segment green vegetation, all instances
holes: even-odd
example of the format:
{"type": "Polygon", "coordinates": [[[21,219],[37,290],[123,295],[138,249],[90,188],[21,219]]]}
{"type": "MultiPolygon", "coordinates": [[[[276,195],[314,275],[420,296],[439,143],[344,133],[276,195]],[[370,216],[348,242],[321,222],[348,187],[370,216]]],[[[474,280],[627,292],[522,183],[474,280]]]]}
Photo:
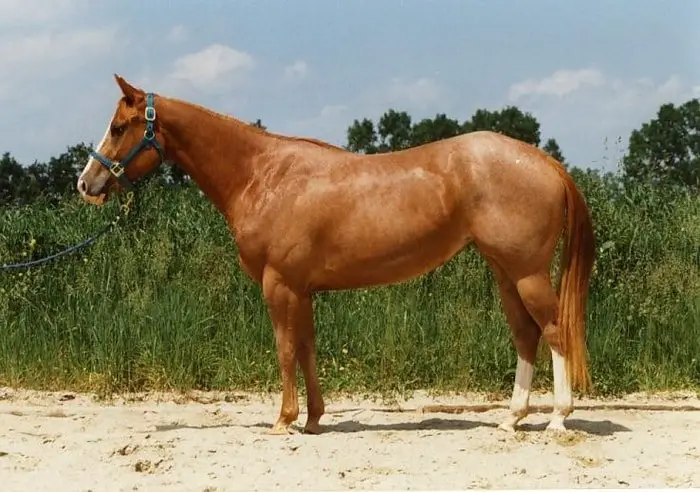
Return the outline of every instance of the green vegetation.
{"type": "MultiPolygon", "coordinates": [[[[278,389],[279,381],[272,331],[258,286],[244,276],[237,264],[236,249],[222,217],[196,189],[181,180],[170,186],[157,176],[139,195],[135,211],[120,227],[88,249],[40,268],[0,273],[0,384],[26,387],[87,389],[101,392],[148,389],[278,389]]],[[[651,171],[611,175],[569,167],[591,207],[597,236],[598,257],[592,282],[588,318],[588,344],[595,391],[604,394],[650,389],[700,388],[700,199],[693,178],[698,161],[683,160],[684,173],[667,172],[668,166],[655,165],[651,171]],[[654,180],[654,169],[664,170],[664,179],[654,180]]],[[[324,390],[469,389],[511,392],[516,357],[491,273],[472,247],[440,269],[410,283],[377,289],[320,294],[316,300],[319,370],[324,390]]],[[[33,180],[22,176],[6,153],[0,165],[0,263],[38,258],[87,238],[114,216],[116,203],[99,208],[84,205],[72,191],[46,193],[51,174],[44,169],[43,193],[31,193],[33,180]],[[21,178],[7,178],[2,169],[10,169],[21,178]]],[[[369,120],[350,127],[348,139],[357,151],[384,151],[476,129],[475,120],[486,121],[507,133],[509,128],[535,129],[539,145],[539,131],[531,118],[519,126],[517,113],[484,113],[462,126],[443,116],[411,126],[399,112],[386,119],[378,139],[369,120]],[[392,131],[391,120],[405,128],[392,131]]],[[[635,135],[640,161],[625,160],[626,169],[639,169],[652,160],[649,139],[642,130],[635,135]]],[[[542,350],[534,385],[551,385],[548,351],[542,350]]],[[[69,151],[55,160],[70,171],[81,160],[69,151]]],[[[550,138],[544,146],[562,155],[557,142],[550,138]]]]}

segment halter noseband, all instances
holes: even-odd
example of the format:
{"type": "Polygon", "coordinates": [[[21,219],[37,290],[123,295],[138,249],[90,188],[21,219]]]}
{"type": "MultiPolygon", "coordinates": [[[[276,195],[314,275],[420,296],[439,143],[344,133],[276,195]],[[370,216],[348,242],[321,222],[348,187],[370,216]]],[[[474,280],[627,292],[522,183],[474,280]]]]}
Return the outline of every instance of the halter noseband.
{"type": "Polygon", "coordinates": [[[145,118],[146,121],[144,135],[140,142],[120,161],[116,161],[109,159],[95,151],[90,151],[90,155],[111,172],[124,188],[131,189],[135,186],[127,177],[125,173],[125,169],[131,160],[133,160],[141,151],[151,147],[157,151],[160,157],[161,163],[165,162],[165,155],[164,150],[155,137],[155,127],[156,111],[154,105],[154,93],[147,93],[146,97],[145,118]]]}

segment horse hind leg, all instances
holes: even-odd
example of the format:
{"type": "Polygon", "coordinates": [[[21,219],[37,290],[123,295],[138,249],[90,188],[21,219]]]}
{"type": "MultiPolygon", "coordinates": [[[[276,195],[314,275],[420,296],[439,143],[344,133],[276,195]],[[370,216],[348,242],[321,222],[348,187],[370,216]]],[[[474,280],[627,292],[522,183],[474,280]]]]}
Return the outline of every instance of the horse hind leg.
{"type": "Polygon", "coordinates": [[[528,415],[529,407],[529,400],[533,375],[533,370],[540,338],[541,332],[539,327],[526,308],[521,299],[516,286],[504,273],[498,266],[490,262],[496,274],[500,294],[505,315],[513,336],[514,344],[518,355],[514,385],[511,399],[509,416],[499,425],[499,429],[509,432],[513,432],[518,422],[528,415]]]}
{"type": "Polygon", "coordinates": [[[565,431],[564,421],[573,409],[573,396],[571,383],[567,376],[567,369],[565,355],[562,349],[557,322],[558,306],[558,299],[547,274],[541,273],[522,278],[516,282],[517,290],[524,305],[542,330],[542,335],[550,348],[552,357],[553,385],[553,397],[554,401],[552,417],[546,430],[565,431]]]}

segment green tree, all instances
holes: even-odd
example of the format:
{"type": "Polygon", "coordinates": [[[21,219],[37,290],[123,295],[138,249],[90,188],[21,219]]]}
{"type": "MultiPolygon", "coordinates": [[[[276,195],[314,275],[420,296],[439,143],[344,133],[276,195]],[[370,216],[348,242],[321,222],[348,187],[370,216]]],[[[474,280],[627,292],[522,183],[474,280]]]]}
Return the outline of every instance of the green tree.
{"type": "Polygon", "coordinates": [[[413,124],[410,115],[404,111],[390,109],[381,116],[376,128],[373,121],[367,118],[360,120],[355,119],[347,131],[347,150],[368,154],[404,149],[447,138],[457,135],[462,132],[461,126],[457,120],[449,118],[444,114],[438,114],[433,118],[426,118],[417,123],[413,124]]]}
{"type": "MultiPolygon", "coordinates": [[[[470,119],[461,124],[456,119],[450,118],[445,113],[439,113],[433,118],[426,118],[412,125],[410,116],[407,112],[390,109],[381,116],[377,125],[370,119],[354,120],[347,131],[347,150],[368,154],[400,150],[452,137],[464,133],[482,130],[494,131],[520,140],[536,146],[540,144],[540,124],[532,114],[525,112],[514,106],[509,106],[500,110],[478,109],[470,119]]],[[[545,151],[566,165],[562,151],[554,138],[549,138],[543,147],[545,151]]]]}
{"type": "Polygon", "coordinates": [[[462,131],[462,127],[456,119],[449,118],[443,113],[439,113],[433,118],[427,118],[420,121],[412,127],[412,133],[411,137],[412,145],[416,146],[431,142],[437,141],[459,135],[462,131]]]}
{"type": "Polygon", "coordinates": [[[36,161],[24,169],[24,178],[19,187],[18,192],[21,203],[28,203],[43,195],[50,193],[49,182],[49,174],[47,164],[36,161]]]}
{"type": "Polygon", "coordinates": [[[623,172],[627,181],[676,184],[695,189],[700,189],[700,100],[692,99],[679,106],[669,103],[661,105],[655,117],[631,133],[628,145],[628,151],[623,158],[623,172]]]}
{"type": "Polygon", "coordinates": [[[24,169],[16,159],[11,156],[9,152],[5,152],[0,159],[0,204],[4,205],[14,202],[20,198],[20,190],[26,177],[24,169]]]}
{"type": "Polygon", "coordinates": [[[407,112],[390,109],[383,114],[379,120],[377,127],[380,140],[379,148],[381,152],[402,150],[412,146],[412,134],[411,117],[407,112]]]}
{"type": "Polygon", "coordinates": [[[536,146],[540,145],[540,125],[536,118],[528,112],[524,112],[515,106],[508,106],[500,110],[493,111],[484,109],[480,109],[476,111],[470,120],[466,121],[463,125],[463,129],[464,133],[476,131],[488,130],[500,133],[518,139],[536,146]]]}
{"type": "Polygon", "coordinates": [[[368,154],[373,154],[378,152],[378,147],[377,142],[378,138],[374,123],[369,118],[365,118],[359,122],[356,118],[347,130],[347,143],[346,148],[352,152],[368,154]]]}
{"type": "Polygon", "coordinates": [[[565,159],[558,143],[555,138],[549,138],[545,143],[542,148],[542,150],[563,164],[568,168],[568,164],[565,159]]]}
{"type": "Polygon", "coordinates": [[[55,157],[51,157],[47,166],[47,176],[46,191],[52,195],[56,196],[60,196],[74,191],[77,178],[89,157],[90,147],[82,143],[67,148],[67,150],[55,157]]]}

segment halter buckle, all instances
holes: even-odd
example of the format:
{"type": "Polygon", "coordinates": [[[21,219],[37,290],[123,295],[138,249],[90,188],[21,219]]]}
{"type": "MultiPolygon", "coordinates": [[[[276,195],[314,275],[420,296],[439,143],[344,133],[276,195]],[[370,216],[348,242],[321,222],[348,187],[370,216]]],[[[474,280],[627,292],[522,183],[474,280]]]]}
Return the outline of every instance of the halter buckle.
{"type": "Polygon", "coordinates": [[[116,177],[119,178],[124,172],[125,171],[123,166],[118,162],[113,162],[111,167],[110,168],[111,173],[116,177]]]}

